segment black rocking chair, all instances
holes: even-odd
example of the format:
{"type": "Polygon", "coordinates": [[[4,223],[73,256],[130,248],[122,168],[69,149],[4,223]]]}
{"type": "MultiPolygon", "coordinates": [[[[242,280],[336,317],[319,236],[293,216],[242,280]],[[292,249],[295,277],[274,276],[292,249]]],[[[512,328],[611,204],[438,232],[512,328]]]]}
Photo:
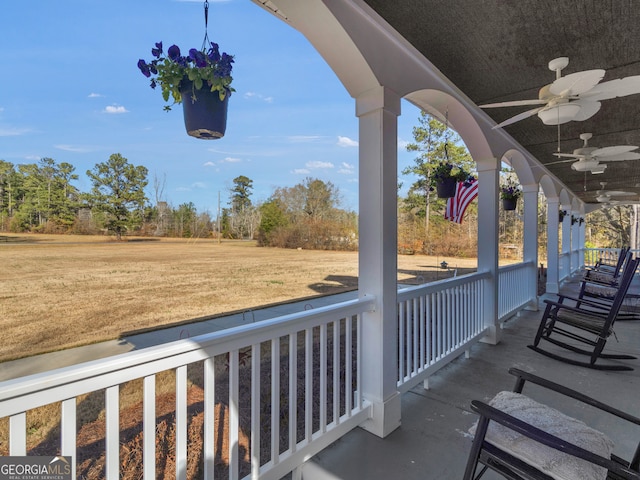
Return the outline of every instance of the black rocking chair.
{"type": "Polygon", "coordinates": [[[640,427],[640,419],[602,403],[576,391],[512,367],[508,372],[517,377],[513,392],[501,392],[488,404],[475,400],[471,404],[471,408],[481,417],[471,430],[474,439],[468,459],[463,480],[478,480],[489,468],[510,480],[546,480],[561,479],[582,480],[605,479],[618,480],[625,479],[640,480],[640,442],[630,462],[612,453],[613,443],[602,433],[588,426],[581,421],[566,415],[546,405],[537,402],[522,394],[526,381],[571,398],[640,427]]]}
{"type": "Polygon", "coordinates": [[[568,297],[560,296],[557,302],[545,300],[547,305],[544,313],[533,344],[528,347],[535,351],[547,356],[570,364],[603,370],[633,370],[630,366],[596,363],[598,359],[615,359],[620,360],[635,359],[635,356],[620,354],[604,354],[603,350],[609,337],[613,332],[613,326],[619,314],[633,276],[640,260],[632,259],[628,263],[619,283],[615,296],[609,305],[587,301],[583,297],[575,307],[563,302],[568,297]],[[547,341],[572,352],[590,357],[589,362],[580,361],[551,352],[540,347],[541,341],[547,341]],[[575,342],[589,345],[589,350],[576,346],[575,342]],[[568,343],[560,338],[568,338],[574,342],[568,343]]]}

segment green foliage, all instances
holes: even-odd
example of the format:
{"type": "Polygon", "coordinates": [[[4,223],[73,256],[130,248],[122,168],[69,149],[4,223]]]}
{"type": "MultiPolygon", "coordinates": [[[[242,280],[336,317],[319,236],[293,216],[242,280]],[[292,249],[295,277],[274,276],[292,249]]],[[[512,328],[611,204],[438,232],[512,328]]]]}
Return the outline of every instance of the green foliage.
{"type": "Polygon", "coordinates": [[[143,166],[136,166],[129,164],[127,159],[118,154],[112,154],[107,162],[97,164],[92,171],[87,171],[87,175],[91,181],[93,186],[91,193],[87,195],[86,199],[93,208],[105,214],[105,228],[114,232],[119,240],[124,232],[141,224],[143,216],[145,204],[147,200],[144,190],[148,183],[147,178],[148,169],[143,166]]]}
{"type": "Polygon", "coordinates": [[[234,211],[241,211],[251,206],[251,202],[250,198],[253,185],[253,180],[243,175],[233,178],[234,187],[231,190],[231,204],[234,211]]]}
{"type": "MultiPolygon", "coordinates": [[[[150,79],[150,86],[155,89],[160,84],[163,99],[167,103],[172,96],[174,103],[182,103],[182,92],[190,88],[192,97],[197,97],[197,91],[206,88],[213,92],[217,91],[221,101],[234,90],[231,85],[233,79],[231,75],[232,70],[233,56],[224,53],[220,54],[218,45],[212,41],[206,50],[190,49],[188,55],[182,56],[179,47],[172,45],[164,55],[162,42],[157,42],[151,52],[154,59],[148,63],[141,58],[138,62],[138,67],[143,74],[150,79]]],[[[164,110],[170,110],[172,106],[166,105],[164,110]]]]}
{"type": "Polygon", "coordinates": [[[287,226],[289,222],[284,208],[278,199],[271,199],[261,205],[259,210],[260,210],[261,217],[258,233],[258,242],[260,246],[270,245],[271,235],[276,229],[287,226]]]}
{"type": "Polygon", "coordinates": [[[460,180],[465,180],[471,172],[475,171],[475,164],[458,135],[438,120],[422,111],[418,120],[419,124],[413,128],[414,141],[406,146],[408,152],[417,152],[418,156],[414,160],[414,164],[402,170],[402,175],[409,175],[416,177],[408,191],[408,195],[404,204],[405,211],[421,214],[423,218],[428,214],[429,206],[435,197],[432,192],[438,174],[446,171],[459,176],[460,180]],[[446,167],[448,163],[452,168],[446,167]]]}

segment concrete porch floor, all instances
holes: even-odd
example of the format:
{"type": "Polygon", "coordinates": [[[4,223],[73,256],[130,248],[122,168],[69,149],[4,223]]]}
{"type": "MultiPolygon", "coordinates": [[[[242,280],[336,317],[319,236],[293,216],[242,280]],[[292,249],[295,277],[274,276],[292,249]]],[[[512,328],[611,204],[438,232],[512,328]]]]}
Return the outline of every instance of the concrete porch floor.
{"type": "MultiPolygon", "coordinates": [[[[540,300],[540,312],[524,311],[504,323],[502,341],[497,345],[478,344],[472,348],[470,358],[462,356],[430,378],[428,391],[421,385],[404,394],[402,400],[402,426],[383,439],[357,428],[321,452],[303,467],[304,480],[362,479],[373,480],[404,479],[438,480],[462,478],[472,438],[467,432],[478,417],[469,409],[472,399],[488,401],[500,390],[512,390],[515,378],[508,373],[509,367],[516,367],[570,387],[636,416],[640,416],[640,360],[620,361],[636,369],[630,372],[602,371],[569,365],[542,355],[527,348],[533,339],[544,309],[544,298],[554,299],[556,295],[545,295],[540,300]]],[[[640,437],[640,428],[617,421],[594,410],[527,385],[524,393],[583,421],[608,435],[615,443],[615,453],[630,459],[640,437]]],[[[640,356],[640,321],[620,321],[614,326],[619,342],[612,335],[604,352],[622,352],[640,356]]],[[[578,288],[575,280],[561,290],[568,293],[578,288]]],[[[492,472],[487,472],[482,479],[504,478],[492,472]]],[[[545,348],[563,350],[545,342],[545,348]]]]}

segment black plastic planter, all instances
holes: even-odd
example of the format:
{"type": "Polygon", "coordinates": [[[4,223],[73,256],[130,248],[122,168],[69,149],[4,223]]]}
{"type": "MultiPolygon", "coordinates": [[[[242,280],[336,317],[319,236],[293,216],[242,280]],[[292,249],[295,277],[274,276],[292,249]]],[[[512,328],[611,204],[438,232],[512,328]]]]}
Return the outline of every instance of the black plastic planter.
{"type": "Polygon", "coordinates": [[[200,90],[193,90],[191,81],[183,81],[181,88],[182,99],[185,127],[188,135],[201,139],[218,139],[224,136],[226,129],[227,113],[229,94],[225,96],[224,100],[220,100],[218,91],[211,92],[207,87],[200,90]]]}

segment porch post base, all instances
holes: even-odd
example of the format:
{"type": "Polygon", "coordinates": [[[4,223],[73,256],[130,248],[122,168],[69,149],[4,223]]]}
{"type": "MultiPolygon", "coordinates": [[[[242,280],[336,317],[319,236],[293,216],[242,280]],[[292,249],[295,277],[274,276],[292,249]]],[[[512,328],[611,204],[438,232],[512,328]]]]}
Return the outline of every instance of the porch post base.
{"type": "Polygon", "coordinates": [[[546,293],[551,293],[555,294],[559,293],[559,284],[557,283],[552,283],[548,282],[546,285],[546,293]]]}
{"type": "Polygon", "coordinates": [[[395,391],[395,394],[383,402],[372,401],[372,413],[373,417],[361,424],[360,427],[373,434],[382,438],[386,437],[401,425],[401,394],[395,391]]]}
{"type": "Polygon", "coordinates": [[[500,342],[501,338],[501,329],[494,325],[490,326],[485,336],[480,339],[479,342],[492,345],[496,345],[500,342]]]}

